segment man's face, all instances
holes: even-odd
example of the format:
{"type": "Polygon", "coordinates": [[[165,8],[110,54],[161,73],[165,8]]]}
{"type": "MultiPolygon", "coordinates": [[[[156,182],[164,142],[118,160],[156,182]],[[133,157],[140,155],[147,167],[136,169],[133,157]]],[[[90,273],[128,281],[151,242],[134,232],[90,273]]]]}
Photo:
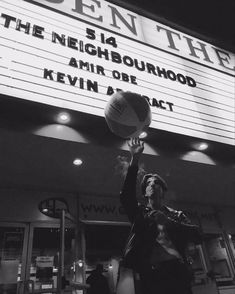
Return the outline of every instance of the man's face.
{"type": "Polygon", "coordinates": [[[154,208],[159,208],[162,206],[162,202],[164,197],[164,192],[162,187],[160,186],[155,177],[151,177],[147,180],[146,184],[145,197],[148,203],[149,204],[154,208]]]}

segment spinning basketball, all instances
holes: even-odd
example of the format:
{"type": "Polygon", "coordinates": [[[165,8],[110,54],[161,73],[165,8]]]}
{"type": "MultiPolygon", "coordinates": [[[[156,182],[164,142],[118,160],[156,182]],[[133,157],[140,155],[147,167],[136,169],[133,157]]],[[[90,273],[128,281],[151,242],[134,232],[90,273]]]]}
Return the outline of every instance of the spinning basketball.
{"type": "Polygon", "coordinates": [[[130,92],[118,92],[112,95],[105,108],[105,118],[108,125],[111,131],[117,135],[123,138],[138,137],[143,131],[147,129],[151,122],[151,112],[149,104],[147,100],[139,94],[130,92]]]}

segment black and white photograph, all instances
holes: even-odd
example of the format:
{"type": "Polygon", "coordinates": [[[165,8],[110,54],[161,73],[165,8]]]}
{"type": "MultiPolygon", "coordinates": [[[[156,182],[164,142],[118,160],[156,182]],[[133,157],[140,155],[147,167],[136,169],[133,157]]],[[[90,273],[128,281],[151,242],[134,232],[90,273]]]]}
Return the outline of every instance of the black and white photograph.
{"type": "Polygon", "coordinates": [[[235,0],[201,0],[195,1],[175,0],[0,0],[0,294],[235,294],[235,13],[235,0]]]}

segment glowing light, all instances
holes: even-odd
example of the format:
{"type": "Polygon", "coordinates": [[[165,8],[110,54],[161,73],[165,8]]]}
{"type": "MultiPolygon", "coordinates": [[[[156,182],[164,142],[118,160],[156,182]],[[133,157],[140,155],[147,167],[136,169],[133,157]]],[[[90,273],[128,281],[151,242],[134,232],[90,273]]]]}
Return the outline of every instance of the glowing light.
{"type": "Polygon", "coordinates": [[[68,113],[64,112],[63,112],[59,114],[58,117],[58,122],[61,123],[68,123],[70,120],[70,115],[68,113]]]}
{"type": "Polygon", "coordinates": [[[202,152],[198,151],[189,151],[191,152],[187,152],[179,158],[183,159],[182,160],[192,161],[201,163],[214,165],[216,164],[214,160],[209,156],[202,152]]]}
{"type": "Polygon", "coordinates": [[[49,211],[48,208],[43,208],[42,211],[43,212],[45,213],[49,211]]]}
{"type": "Polygon", "coordinates": [[[208,148],[208,144],[206,143],[201,143],[199,146],[199,150],[201,150],[202,151],[207,149],[208,148]]]}
{"type": "Polygon", "coordinates": [[[142,132],[139,136],[140,139],[146,138],[147,136],[147,132],[142,132]]]}
{"type": "Polygon", "coordinates": [[[73,162],[74,165],[78,166],[82,165],[83,161],[79,158],[76,158],[73,162]]]}
{"type": "Polygon", "coordinates": [[[194,144],[194,148],[199,151],[203,151],[207,149],[208,149],[208,144],[204,142],[200,142],[202,143],[196,143],[194,144]]]}
{"type": "Polygon", "coordinates": [[[81,260],[78,261],[78,266],[81,267],[83,267],[83,261],[81,260]]]}

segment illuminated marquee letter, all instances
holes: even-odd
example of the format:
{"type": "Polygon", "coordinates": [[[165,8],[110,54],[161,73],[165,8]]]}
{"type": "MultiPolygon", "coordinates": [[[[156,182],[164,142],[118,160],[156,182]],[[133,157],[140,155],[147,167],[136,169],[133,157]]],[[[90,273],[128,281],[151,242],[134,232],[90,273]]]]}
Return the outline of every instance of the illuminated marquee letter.
{"type": "MultiPolygon", "coordinates": [[[[231,67],[225,65],[230,65],[231,62],[231,58],[229,54],[229,53],[226,52],[214,47],[211,47],[214,49],[219,60],[219,65],[220,65],[228,69],[234,70],[235,72],[235,64],[234,67],[231,67]]],[[[231,65],[232,66],[232,63],[231,65]]]]}
{"type": "Polygon", "coordinates": [[[206,44],[202,43],[198,41],[197,42],[200,46],[201,47],[197,47],[193,46],[193,41],[192,39],[185,36],[184,37],[186,40],[188,44],[189,48],[191,52],[190,53],[191,56],[198,58],[199,58],[201,57],[197,56],[196,51],[197,50],[202,52],[204,56],[204,60],[208,62],[213,63],[210,59],[208,54],[206,50],[206,44]]]}
{"type": "Polygon", "coordinates": [[[169,42],[169,46],[168,47],[175,50],[180,51],[178,50],[180,49],[176,48],[175,43],[173,37],[174,35],[178,37],[179,41],[181,39],[179,34],[175,32],[170,30],[163,27],[161,27],[157,25],[156,28],[157,26],[157,30],[159,33],[161,29],[162,30],[166,32],[166,36],[167,36],[169,42]]]}
{"type": "Polygon", "coordinates": [[[117,16],[131,32],[135,35],[137,35],[137,33],[135,25],[135,20],[136,16],[132,15],[128,13],[127,15],[130,16],[131,20],[131,25],[126,21],[125,16],[124,18],[116,8],[109,5],[107,5],[111,8],[112,18],[113,23],[110,25],[119,29],[121,28],[117,25],[116,16],[117,16]]]}
{"type": "MultiPolygon", "coordinates": [[[[82,0],[75,0],[75,9],[72,9],[72,11],[76,12],[82,15],[84,15],[91,18],[95,19],[101,22],[103,21],[103,17],[102,16],[96,17],[93,16],[89,14],[87,14],[83,11],[83,7],[85,7],[89,9],[93,14],[95,11],[95,6],[93,5],[89,6],[89,5],[84,4],[82,0]]],[[[97,7],[99,7],[100,8],[101,6],[100,2],[96,0],[90,0],[96,3],[97,7]]]]}
{"type": "Polygon", "coordinates": [[[6,19],[5,20],[4,26],[5,28],[9,28],[10,26],[10,22],[12,21],[16,22],[16,18],[6,14],[4,14],[2,12],[1,17],[6,19]]]}

